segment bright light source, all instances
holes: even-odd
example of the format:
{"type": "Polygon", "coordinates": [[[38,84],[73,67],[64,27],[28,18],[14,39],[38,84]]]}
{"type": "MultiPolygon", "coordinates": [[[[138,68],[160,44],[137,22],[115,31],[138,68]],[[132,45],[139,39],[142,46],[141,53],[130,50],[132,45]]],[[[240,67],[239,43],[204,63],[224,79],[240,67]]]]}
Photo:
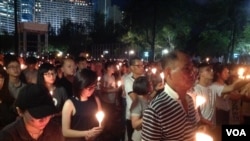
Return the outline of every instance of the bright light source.
{"type": "Polygon", "coordinates": [[[130,55],[134,54],[134,50],[130,50],[129,53],[130,55]]]}
{"type": "Polygon", "coordinates": [[[104,55],[109,53],[109,51],[108,50],[104,50],[103,53],[104,55]]]}
{"type": "Polygon", "coordinates": [[[165,50],[162,50],[162,54],[167,54],[169,51],[167,49],[163,49],[165,50]]]}

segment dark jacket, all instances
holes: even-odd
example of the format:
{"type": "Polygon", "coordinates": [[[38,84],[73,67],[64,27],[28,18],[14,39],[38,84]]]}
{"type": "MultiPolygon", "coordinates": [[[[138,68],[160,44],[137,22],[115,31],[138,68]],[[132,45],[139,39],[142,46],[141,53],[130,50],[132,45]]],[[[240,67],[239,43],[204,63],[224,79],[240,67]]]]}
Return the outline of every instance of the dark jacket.
{"type": "Polygon", "coordinates": [[[3,129],[0,132],[0,141],[64,141],[64,136],[63,138],[61,127],[56,123],[52,121],[50,121],[44,129],[43,132],[40,137],[36,140],[31,137],[25,128],[25,124],[24,123],[23,118],[20,118],[8,125],[3,129]]]}

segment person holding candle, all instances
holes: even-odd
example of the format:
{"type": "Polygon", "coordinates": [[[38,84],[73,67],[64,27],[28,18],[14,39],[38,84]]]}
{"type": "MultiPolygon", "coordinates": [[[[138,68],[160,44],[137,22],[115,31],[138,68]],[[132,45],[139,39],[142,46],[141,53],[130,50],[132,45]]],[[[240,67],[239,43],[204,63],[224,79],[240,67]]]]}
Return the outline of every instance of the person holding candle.
{"type": "Polygon", "coordinates": [[[179,50],[173,50],[167,54],[161,59],[162,69],[164,73],[165,83],[164,89],[161,93],[157,94],[155,98],[151,101],[147,109],[143,112],[142,131],[142,141],[163,140],[174,140],[189,141],[195,139],[195,134],[199,121],[194,105],[193,100],[191,96],[186,93],[190,90],[194,83],[196,78],[195,69],[190,56],[186,52],[179,50]]]}
{"type": "MultiPolygon", "coordinates": [[[[241,99],[242,95],[240,95],[238,91],[231,91],[230,93],[223,97],[217,97],[216,102],[216,125],[230,124],[230,121],[231,102],[241,99]]],[[[227,83],[227,79],[228,81],[230,75],[228,66],[224,64],[214,64],[214,80],[213,84],[216,85],[221,86],[230,85],[227,83]]]]}
{"type": "Polygon", "coordinates": [[[94,95],[94,93],[97,81],[97,74],[93,71],[89,69],[83,69],[75,78],[73,82],[73,94],[74,96],[67,100],[64,105],[63,107],[62,114],[62,132],[65,137],[65,141],[82,141],[93,140],[97,139],[97,138],[103,130],[103,127],[99,127],[99,125],[98,121],[95,116],[97,112],[102,110],[101,102],[100,101],[98,97],[94,95]]]}
{"type": "Polygon", "coordinates": [[[135,141],[141,141],[141,137],[142,119],[144,110],[148,107],[148,103],[152,100],[152,97],[149,95],[156,95],[156,93],[164,88],[164,84],[163,83],[159,83],[156,87],[155,89],[154,89],[152,84],[146,76],[141,76],[137,78],[136,78],[133,84],[133,92],[137,94],[138,97],[136,101],[133,101],[133,102],[131,106],[131,117],[132,127],[135,129],[132,136],[132,140],[135,141]]]}
{"type": "Polygon", "coordinates": [[[62,108],[64,104],[64,103],[68,98],[68,96],[66,90],[65,91],[64,87],[60,86],[56,83],[56,77],[57,75],[55,66],[49,63],[42,63],[38,69],[37,78],[37,84],[44,85],[49,91],[53,99],[55,105],[57,109],[57,113],[58,112],[54,118],[53,116],[53,120],[57,121],[60,125],[61,123],[61,116],[62,108]]]}
{"type": "Polygon", "coordinates": [[[200,106],[200,108],[202,116],[203,117],[208,120],[214,124],[216,124],[215,119],[216,121],[215,114],[215,109],[217,97],[223,97],[229,94],[233,91],[239,89],[245,85],[250,82],[250,80],[243,80],[239,79],[233,83],[229,85],[219,85],[215,83],[213,83],[214,76],[213,65],[205,63],[201,63],[198,68],[199,68],[199,74],[198,79],[199,79],[197,84],[195,85],[194,90],[196,94],[197,95],[204,96],[207,101],[206,103],[200,106]]]}
{"type": "Polygon", "coordinates": [[[19,116],[16,120],[5,127],[0,132],[0,140],[3,141],[65,141],[61,131],[61,126],[55,122],[51,120],[54,114],[57,112],[51,96],[48,91],[43,85],[33,84],[28,84],[21,89],[15,102],[16,109],[19,116]]]}
{"type": "Polygon", "coordinates": [[[214,75],[213,65],[211,64],[206,63],[202,63],[198,65],[199,71],[198,78],[198,82],[194,87],[194,94],[198,96],[202,96],[206,99],[205,103],[199,106],[199,110],[200,116],[202,121],[207,124],[209,128],[207,129],[213,129],[211,130],[215,136],[219,141],[219,134],[220,126],[216,126],[216,102],[218,98],[219,97],[223,98],[223,97],[227,96],[232,92],[235,90],[239,89],[245,85],[250,82],[249,80],[243,80],[239,79],[237,80],[233,83],[229,85],[218,85],[218,83],[213,83],[214,75]]]}
{"type": "MultiPolygon", "coordinates": [[[[116,115],[118,106],[117,104],[118,98],[118,94],[121,93],[122,88],[118,86],[118,81],[116,81],[116,79],[114,75],[115,69],[115,63],[109,61],[105,63],[104,68],[104,75],[102,76],[101,83],[101,91],[100,96],[102,103],[103,108],[106,114],[104,131],[104,134],[116,134],[114,133],[118,130],[113,126],[117,125],[117,121],[116,123],[118,117],[116,115]]],[[[110,138],[105,140],[116,140],[114,139],[118,137],[112,136],[110,136],[110,138]]]]}

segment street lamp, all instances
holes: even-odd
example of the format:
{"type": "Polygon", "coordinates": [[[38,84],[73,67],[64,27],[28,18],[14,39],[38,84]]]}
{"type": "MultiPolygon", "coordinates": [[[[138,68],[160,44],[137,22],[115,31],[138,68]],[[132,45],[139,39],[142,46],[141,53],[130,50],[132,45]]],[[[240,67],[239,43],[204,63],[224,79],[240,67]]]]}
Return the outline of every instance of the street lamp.
{"type": "Polygon", "coordinates": [[[128,57],[130,61],[130,56],[134,54],[135,53],[134,50],[130,50],[128,54],[128,57]]]}
{"type": "Polygon", "coordinates": [[[168,53],[169,52],[168,49],[163,49],[162,52],[162,56],[168,53]]]}

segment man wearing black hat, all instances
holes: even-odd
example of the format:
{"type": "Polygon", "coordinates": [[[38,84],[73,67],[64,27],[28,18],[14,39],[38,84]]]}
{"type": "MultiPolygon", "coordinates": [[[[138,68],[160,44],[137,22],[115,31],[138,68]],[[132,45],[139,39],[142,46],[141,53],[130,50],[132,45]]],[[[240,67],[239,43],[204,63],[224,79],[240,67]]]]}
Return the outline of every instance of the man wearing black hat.
{"type": "Polygon", "coordinates": [[[48,90],[43,86],[35,84],[30,84],[22,88],[16,100],[15,106],[20,117],[14,122],[8,125],[2,130],[0,132],[0,141],[31,141],[35,140],[40,141],[64,141],[62,134],[61,127],[57,124],[50,120],[52,116],[56,113],[56,109],[53,102],[48,90]]]}

